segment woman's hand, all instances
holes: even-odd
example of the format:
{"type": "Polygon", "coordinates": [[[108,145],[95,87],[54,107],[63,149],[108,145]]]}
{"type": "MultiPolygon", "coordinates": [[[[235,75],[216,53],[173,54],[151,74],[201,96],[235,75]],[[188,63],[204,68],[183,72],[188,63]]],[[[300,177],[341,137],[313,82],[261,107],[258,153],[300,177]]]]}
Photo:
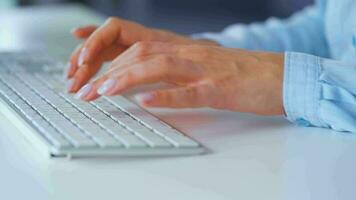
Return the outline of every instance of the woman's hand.
{"type": "Polygon", "coordinates": [[[67,78],[69,79],[67,88],[69,92],[75,92],[81,88],[100,68],[104,62],[109,61],[115,58],[135,43],[141,41],[157,41],[181,44],[191,44],[195,43],[208,44],[216,44],[208,41],[198,41],[172,33],[155,29],[150,29],[138,24],[117,18],[109,18],[101,27],[89,26],[75,29],[72,33],[76,38],[85,39],[84,43],[77,47],[77,49],[73,52],[68,65],[68,68],[65,73],[67,78]]]}
{"type": "Polygon", "coordinates": [[[110,70],[98,79],[86,85],[77,93],[76,97],[88,101],[96,99],[101,95],[117,95],[127,90],[140,85],[164,82],[176,85],[173,89],[158,90],[144,93],[137,96],[140,104],[144,106],[180,108],[207,107],[243,112],[247,112],[265,115],[278,115],[283,114],[282,91],[283,69],[283,54],[250,51],[235,49],[229,49],[215,46],[176,44],[157,42],[138,42],[112,62],[110,70]]]}

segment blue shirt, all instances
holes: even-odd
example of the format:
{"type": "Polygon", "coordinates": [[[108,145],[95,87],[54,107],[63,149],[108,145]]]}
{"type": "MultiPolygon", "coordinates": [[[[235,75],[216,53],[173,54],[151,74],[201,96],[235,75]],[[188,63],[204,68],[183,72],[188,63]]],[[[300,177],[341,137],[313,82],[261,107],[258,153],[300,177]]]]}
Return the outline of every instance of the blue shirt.
{"type": "Polygon", "coordinates": [[[219,33],[205,33],[194,35],[193,37],[213,40],[226,47],[279,52],[285,52],[284,80],[283,93],[284,106],[287,117],[290,121],[307,126],[315,126],[329,128],[339,131],[356,132],[356,0],[320,0],[314,5],[284,20],[272,18],[262,23],[253,23],[248,25],[240,24],[231,25],[219,33]]]}

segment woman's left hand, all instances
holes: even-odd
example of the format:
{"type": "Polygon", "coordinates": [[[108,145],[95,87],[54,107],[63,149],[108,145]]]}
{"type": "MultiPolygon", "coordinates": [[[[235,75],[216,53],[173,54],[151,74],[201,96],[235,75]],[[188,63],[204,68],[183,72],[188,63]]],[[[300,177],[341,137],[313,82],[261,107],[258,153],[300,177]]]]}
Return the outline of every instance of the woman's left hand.
{"type": "Polygon", "coordinates": [[[111,96],[120,94],[129,89],[141,85],[163,82],[173,84],[177,87],[170,89],[163,89],[144,93],[137,96],[139,103],[144,106],[155,107],[185,108],[206,107],[266,115],[280,115],[284,113],[282,97],[283,67],[284,58],[283,54],[232,49],[214,46],[198,45],[184,45],[156,42],[138,42],[113,61],[108,72],[94,81],[86,85],[77,93],[76,97],[88,101],[94,100],[101,95],[111,96]]]}

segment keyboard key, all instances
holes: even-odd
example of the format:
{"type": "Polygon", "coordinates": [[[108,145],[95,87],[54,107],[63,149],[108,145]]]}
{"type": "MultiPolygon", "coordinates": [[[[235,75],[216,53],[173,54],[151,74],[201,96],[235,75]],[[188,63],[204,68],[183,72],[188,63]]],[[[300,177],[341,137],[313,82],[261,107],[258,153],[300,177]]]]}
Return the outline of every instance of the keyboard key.
{"type": "MultiPolygon", "coordinates": [[[[36,112],[24,101],[20,98],[16,96],[16,94],[9,89],[7,90],[6,90],[10,97],[13,103],[16,103],[16,106],[22,113],[24,115],[31,121],[32,121],[34,126],[38,129],[47,140],[55,146],[59,148],[67,148],[73,146],[54,128],[42,117],[36,112]]],[[[0,83],[1,87],[6,87],[5,84],[0,83]]]]}
{"type": "Polygon", "coordinates": [[[111,117],[127,128],[129,130],[152,147],[168,147],[172,146],[168,141],[156,134],[146,127],[141,124],[140,123],[121,111],[118,108],[111,104],[106,102],[103,100],[99,101],[97,101],[93,103],[99,107],[99,108],[103,110],[111,117]]]}
{"type": "Polygon", "coordinates": [[[0,75],[0,78],[7,84],[13,87],[16,92],[23,97],[26,102],[30,105],[43,117],[53,126],[58,130],[70,141],[71,141],[74,146],[79,147],[82,145],[89,146],[89,143],[91,146],[95,146],[94,142],[89,140],[87,136],[77,127],[73,124],[68,121],[64,116],[59,113],[44,100],[38,96],[35,92],[31,90],[23,83],[16,77],[11,75],[4,76],[0,75]]]}
{"type": "Polygon", "coordinates": [[[142,140],[133,134],[133,133],[126,129],[116,124],[117,125],[112,126],[109,130],[113,133],[116,138],[124,142],[125,146],[127,146],[129,149],[130,147],[137,148],[141,148],[149,146],[142,140]]]}
{"type": "MultiPolygon", "coordinates": [[[[53,92],[48,91],[48,89],[44,87],[36,87],[35,90],[37,90],[38,94],[45,98],[47,102],[53,106],[66,117],[78,126],[89,136],[102,147],[111,147],[113,146],[118,147],[122,146],[122,143],[118,141],[112,136],[98,125],[94,123],[91,119],[86,116],[75,107],[75,105],[71,104],[75,99],[69,95],[65,95],[65,99],[71,99],[71,103],[69,103],[60,95],[53,92]],[[54,99],[51,101],[48,99],[54,99]]],[[[80,137],[76,133],[75,138],[70,138],[79,141],[87,141],[84,143],[77,143],[80,145],[93,146],[88,140],[80,137]]],[[[76,100],[79,104],[85,107],[85,112],[89,112],[89,111],[97,113],[98,111],[94,108],[86,103],[80,103],[76,100]]],[[[35,79],[28,79],[23,76],[23,80],[28,81],[29,84],[34,85],[40,85],[40,81],[35,79]]],[[[62,121],[58,121],[60,120],[58,116],[52,116],[60,123],[64,128],[70,126],[68,120],[62,121]]]]}

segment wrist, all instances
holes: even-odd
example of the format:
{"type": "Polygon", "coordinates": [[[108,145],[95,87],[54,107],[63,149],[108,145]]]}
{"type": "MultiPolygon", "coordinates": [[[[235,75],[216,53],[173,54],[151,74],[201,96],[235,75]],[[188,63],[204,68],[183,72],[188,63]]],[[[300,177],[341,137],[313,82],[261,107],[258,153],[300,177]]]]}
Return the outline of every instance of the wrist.
{"type": "Polygon", "coordinates": [[[284,53],[259,52],[255,56],[261,61],[259,65],[263,68],[269,68],[268,70],[264,72],[265,76],[269,76],[271,81],[270,82],[269,91],[266,92],[269,94],[266,94],[269,98],[266,100],[270,102],[271,109],[270,112],[271,115],[281,115],[285,114],[285,112],[283,102],[283,90],[284,68],[284,61],[285,57],[284,53]]]}

